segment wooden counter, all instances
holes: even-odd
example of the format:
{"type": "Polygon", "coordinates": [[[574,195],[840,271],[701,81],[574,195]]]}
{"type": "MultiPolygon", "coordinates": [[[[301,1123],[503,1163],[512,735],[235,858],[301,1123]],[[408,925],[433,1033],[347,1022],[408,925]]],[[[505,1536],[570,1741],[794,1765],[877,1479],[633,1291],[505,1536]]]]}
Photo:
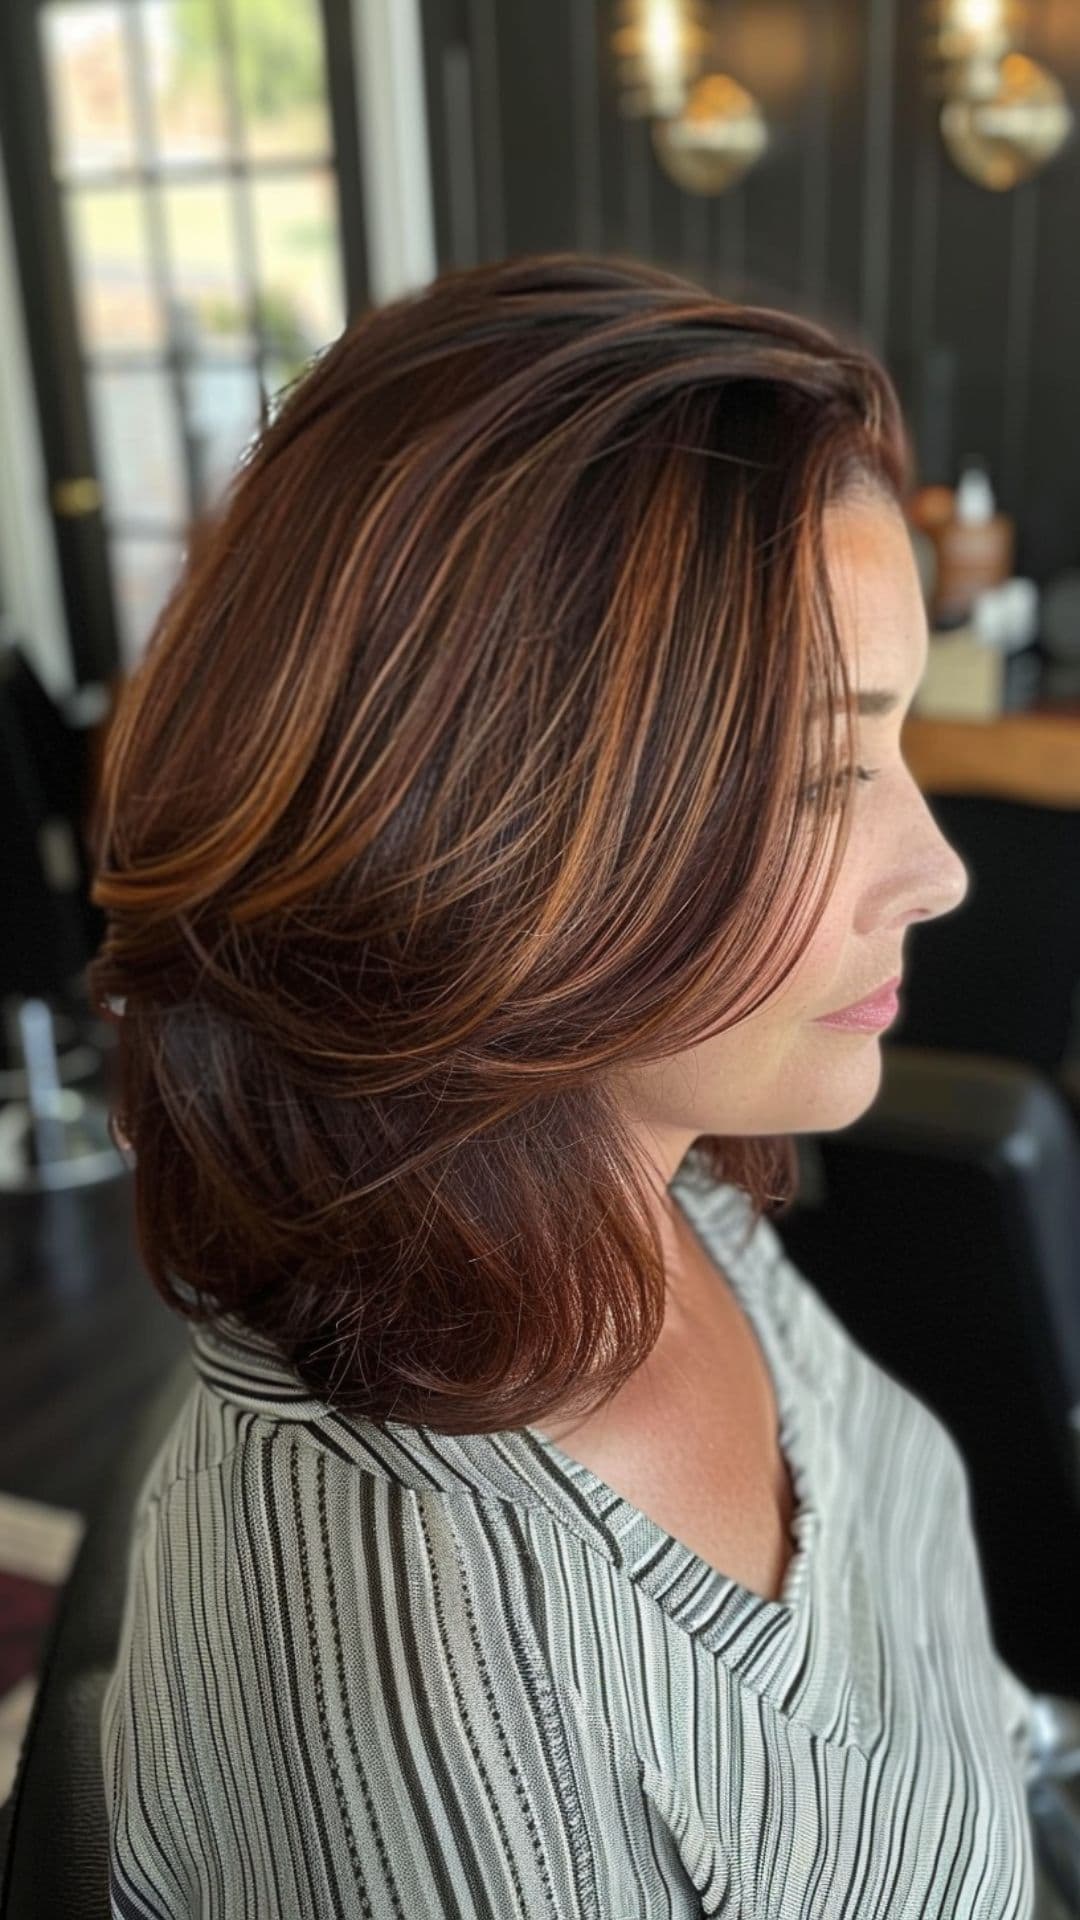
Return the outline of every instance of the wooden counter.
{"type": "Polygon", "coordinates": [[[1034,805],[1080,810],[1080,705],[1080,701],[1007,714],[993,720],[967,721],[911,715],[902,730],[902,752],[921,788],[927,793],[967,794],[1006,798],[1034,805]]]}

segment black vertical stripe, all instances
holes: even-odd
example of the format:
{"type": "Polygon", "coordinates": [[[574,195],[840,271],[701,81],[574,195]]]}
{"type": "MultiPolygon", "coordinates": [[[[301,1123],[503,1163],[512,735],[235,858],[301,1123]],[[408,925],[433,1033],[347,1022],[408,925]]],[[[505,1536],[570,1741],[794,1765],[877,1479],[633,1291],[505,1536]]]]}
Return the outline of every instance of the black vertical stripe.
{"type": "Polygon", "coordinates": [[[574,134],[576,247],[581,250],[600,250],[604,245],[603,228],[602,174],[600,155],[596,0],[572,0],[565,10],[569,35],[569,64],[574,134]]]}
{"type": "Polygon", "coordinates": [[[1020,504],[1023,481],[1030,376],[1040,182],[1036,179],[1012,191],[1011,227],[1005,369],[1003,383],[1003,410],[1000,491],[1005,509],[1015,515],[1020,504]]]}
{"type": "MultiPolygon", "coordinates": [[[[403,1585],[399,1543],[395,1538],[391,1550],[391,1568],[383,1567],[376,1529],[376,1509],[388,1499],[390,1489],[382,1489],[374,1482],[365,1488],[360,1503],[360,1530],[366,1561],[372,1572],[370,1587],[372,1625],[376,1644],[377,1678],[387,1709],[392,1742],[394,1767],[425,1850],[424,1873],[436,1890],[441,1909],[452,1911],[455,1894],[448,1870],[440,1828],[443,1808],[429,1803],[417,1769],[415,1752],[398,1707],[403,1691],[403,1677],[396,1673],[384,1581],[389,1574],[395,1590],[395,1602],[400,1601],[403,1585]]],[[[413,1668],[406,1676],[415,1688],[423,1685],[423,1676],[413,1668]]]]}
{"type": "Polygon", "coordinates": [[[499,62],[498,19],[495,0],[466,0],[476,134],[477,171],[482,257],[486,259],[501,258],[508,250],[507,215],[503,186],[501,111],[505,93],[500,83],[499,62]]]}
{"type": "MultiPolygon", "coordinates": [[[[310,1824],[318,1838],[323,1870],[338,1911],[346,1911],[338,1861],[331,1848],[323,1806],[316,1789],[311,1756],[313,1748],[304,1725],[310,1714],[310,1705],[301,1694],[292,1632],[306,1613],[310,1622],[310,1596],[305,1578],[297,1597],[300,1607],[278,1615],[283,1631],[287,1706],[291,1712],[293,1740],[306,1791],[306,1804],[310,1809],[310,1824]]],[[[260,1452],[261,1487],[274,1582],[274,1593],[280,1597],[291,1587],[285,1576],[285,1563],[279,1509],[284,1511],[288,1497],[288,1483],[284,1474],[274,1475],[271,1464],[272,1449],[267,1446],[260,1452]]],[[[293,1448],[283,1449],[290,1464],[293,1448]]]]}
{"type": "Polygon", "coordinates": [[[886,351],[891,231],[892,109],[894,83],[893,60],[896,27],[895,0],[869,0],[866,94],[865,155],[862,248],[862,328],[868,340],[880,354],[886,351]]]}
{"type": "Polygon", "coordinates": [[[804,302],[814,313],[824,314],[827,298],[829,192],[828,187],[828,138],[830,103],[828,58],[830,13],[829,0],[808,0],[808,45],[810,65],[804,97],[804,163],[802,169],[800,284],[804,302]]]}

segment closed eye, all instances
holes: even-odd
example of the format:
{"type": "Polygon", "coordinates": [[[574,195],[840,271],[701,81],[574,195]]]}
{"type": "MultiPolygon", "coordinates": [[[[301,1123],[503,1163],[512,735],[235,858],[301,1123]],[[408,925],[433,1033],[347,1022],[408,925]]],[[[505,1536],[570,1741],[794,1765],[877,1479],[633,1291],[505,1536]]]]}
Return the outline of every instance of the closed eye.
{"type": "MultiPolygon", "coordinates": [[[[840,770],[836,776],[835,784],[838,788],[844,782],[853,771],[859,781],[869,782],[877,777],[883,769],[877,768],[869,768],[858,765],[853,769],[850,766],[840,770]]],[[[808,804],[818,797],[824,782],[816,782],[802,788],[801,799],[808,804]]]]}

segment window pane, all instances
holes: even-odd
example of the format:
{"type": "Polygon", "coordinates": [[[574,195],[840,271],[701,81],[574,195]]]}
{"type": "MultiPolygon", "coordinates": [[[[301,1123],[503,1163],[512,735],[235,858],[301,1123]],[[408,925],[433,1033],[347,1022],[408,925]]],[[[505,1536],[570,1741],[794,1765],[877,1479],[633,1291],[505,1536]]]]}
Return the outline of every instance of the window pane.
{"type": "Polygon", "coordinates": [[[130,670],[137,663],[170,588],[179,574],[184,552],[182,541],[113,537],[109,542],[109,555],[121,635],[122,664],[130,670]]]}
{"type": "Polygon", "coordinates": [[[292,157],[310,159],[331,154],[331,138],[326,98],[325,56],[318,0],[290,0],[288,5],[265,6],[264,0],[233,0],[232,9],[237,35],[237,86],[244,119],[246,150],[251,157],[292,157]]]}
{"type": "Polygon", "coordinates": [[[113,346],[163,346],[165,334],[164,313],[152,279],[142,196],[135,188],[77,188],[66,191],[64,202],[83,348],[89,351],[113,346]]]}
{"type": "Polygon", "coordinates": [[[222,63],[218,51],[215,0],[140,0],[139,13],[150,69],[158,154],[167,162],[199,160],[222,161],[231,155],[222,63]]]}
{"type": "Polygon", "coordinates": [[[77,4],[46,4],[39,17],[43,60],[49,97],[50,125],[54,170],[58,176],[72,176],[88,170],[133,165],[135,153],[132,106],[120,7],[77,0],[77,4]]]}
{"type": "Polygon", "coordinates": [[[183,310],[182,340],[196,352],[251,356],[255,342],[243,302],[243,290],[236,250],[235,223],[230,189],[223,183],[169,185],[162,194],[166,226],[171,288],[178,310],[183,310]]]}
{"type": "Polygon", "coordinates": [[[202,486],[202,506],[216,500],[224,490],[240,458],[260,426],[259,385],[252,367],[221,368],[196,365],[187,370],[184,377],[185,395],[190,431],[196,443],[202,486]]]}
{"type": "Polygon", "coordinates": [[[266,331],[280,359],[299,361],[338,336],[345,323],[336,186],[329,170],[320,169],[253,180],[252,186],[260,277],[260,302],[266,331]]]}
{"type": "Polygon", "coordinates": [[[87,384],[104,498],[106,523],[127,519],[184,527],[189,519],[183,452],[172,389],[164,372],[158,369],[131,371],[87,368],[87,384]]]}

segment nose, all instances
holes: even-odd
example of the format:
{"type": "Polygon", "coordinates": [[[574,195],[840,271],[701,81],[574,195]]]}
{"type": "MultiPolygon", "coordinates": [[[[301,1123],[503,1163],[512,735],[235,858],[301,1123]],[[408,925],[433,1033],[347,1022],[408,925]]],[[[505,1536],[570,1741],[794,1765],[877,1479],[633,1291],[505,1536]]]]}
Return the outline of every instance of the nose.
{"type": "Polygon", "coordinates": [[[958,851],[947,838],[924,798],[924,806],[930,829],[929,840],[920,892],[922,905],[919,917],[929,919],[944,916],[959,907],[967,896],[971,881],[970,872],[958,851]]]}

